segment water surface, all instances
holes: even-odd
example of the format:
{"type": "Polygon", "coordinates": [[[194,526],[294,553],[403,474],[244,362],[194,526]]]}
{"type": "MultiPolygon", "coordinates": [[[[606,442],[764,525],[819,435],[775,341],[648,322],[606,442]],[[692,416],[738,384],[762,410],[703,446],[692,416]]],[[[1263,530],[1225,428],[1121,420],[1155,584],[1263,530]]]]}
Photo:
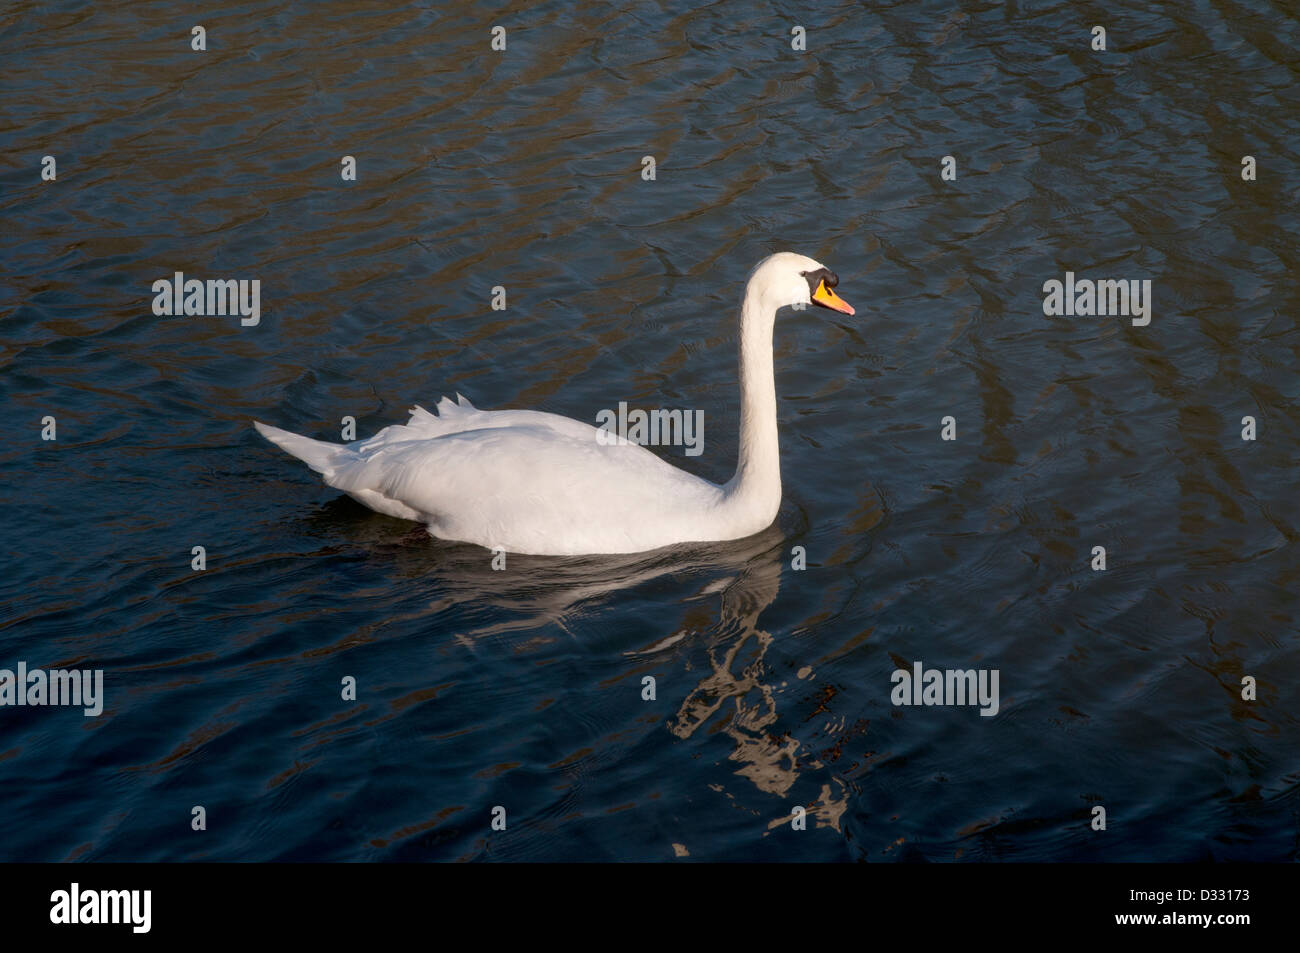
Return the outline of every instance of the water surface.
{"type": "Polygon", "coordinates": [[[1052,3],[825,4],[801,13],[774,3],[241,4],[197,15],[164,3],[16,3],[0,13],[6,93],[0,106],[0,391],[8,437],[0,457],[3,553],[0,666],[104,668],[108,704],[99,719],[66,709],[0,708],[0,856],[7,860],[1295,860],[1300,807],[1297,505],[1300,423],[1297,245],[1300,23],[1283,3],[1197,2],[1094,8],[1052,3]],[[528,407],[590,420],[619,403],[704,410],[705,453],[658,452],[710,480],[728,479],[736,454],[735,312],[746,273],[761,256],[789,247],[832,266],[858,317],[783,311],[775,336],[784,500],[776,525],[749,541],[634,557],[514,558],[497,573],[484,549],[439,541],[345,499],[251,431],[251,419],[334,440],[346,414],[364,436],[456,391],[485,408],[528,407]],[[152,281],[174,274],[261,280],[262,322],[152,315],[152,281]],[[893,707],[890,674],[918,659],[930,667],[999,669],[1002,709],[893,707]],[[1043,315],[1042,284],[1065,275],[1153,281],[1153,321],[1043,315]],[[194,16],[207,28],[208,51],[189,49],[194,16]],[[1108,27],[1107,52],[1089,49],[1093,24],[1108,27]],[[791,50],[791,26],[807,27],[807,53],[791,50]],[[509,29],[505,53],[488,48],[495,24],[509,29]],[[58,418],[58,441],[38,439],[45,415],[58,418]],[[190,831],[192,806],[207,808],[208,831],[190,831]],[[1241,156],[1257,157],[1258,181],[1241,180],[1241,156]],[[357,182],[340,180],[343,155],[358,159],[357,182]],[[1241,700],[1242,676],[1258,678],[1258,701],[1241,700]],[[940,181],[942,156],[957,159],[957,181],[940,181]],[[808,830],[789,828],[794,805],[808,808],[808,830]],[[489,830],[495,805],[507,808],[508,831],[489,830]],[[39,179],[45,154],[57,157],[57,181],[39,179]],[[1108,810],[1107,832],[1089,828],[1094,805],[1108,810]],[[190,570],[194,545],[208,550],[207,571],[190,570]],[[657,157],[656,181],[641,179],[642,156],[657,157]],[[496,285],[508,289],[507,311],[489,308],[496,285]]]}

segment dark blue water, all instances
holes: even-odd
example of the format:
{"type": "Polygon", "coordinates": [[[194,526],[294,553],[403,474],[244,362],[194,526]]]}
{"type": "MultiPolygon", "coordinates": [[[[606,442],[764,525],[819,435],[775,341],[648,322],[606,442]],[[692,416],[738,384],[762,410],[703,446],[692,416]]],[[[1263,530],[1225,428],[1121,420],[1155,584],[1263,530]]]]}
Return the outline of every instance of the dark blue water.
{"type": "Polygon", "coordinates": [[[775,3],[244,4],[195,14],[165,3],[13,3],[0,12],[0,361],[2,542],[0,667],[103,668],[107,705],[98,719],[67,708],[0,708],[0,858],[7,860],[673,860],[1294,860],[1300,853],[1300,628],[1297,624],[1300,422],[1296,209],[1300,207],[1300,21],[1293,6],[1269,2],[830,4],[800,13],[775,3]],[[362,437],[458,390],[483,408],[530,407],[588,420],[618,403],[705,411],[705,454],[658,451],[692,472],[723,482],[735,468],[737,407],[735,308],[751,265],[785,247],[829,264],[858,317],[783,311],[775,335],[784,501],[777,524],[751,540],[636,557],[514,558],[497,573],[484,549],[438,541],[342,497],[250,430],[251,418],[331,440],[348,414],[362,437]],[[914,663],[1000,671],[1001,711],[891,705],[891,672],[914,663]],[[151,283],[174,274],[261,280],[262,319],[154,316],[151,283]],[[1044,316],[1042,284],[1069,270],[1082,277],[1152,280],[1152,318],[1044,316]],[[207,27],[208,51],[190,50],[193,24],[207,27]],[[807,27],[807,52],[791,50],[791,26],[807,27]],[[1108,28],[1106,52],[1089,48],[1094,24],[1108,28]],[[507,51],[488,48],[496,24],[507,26],[507,51]],[[340,180],[343,155],[357,158],[357,181],[340,180]],[[940,180],[942,156],[957,159],[957,181],[940,180]],[[57,180],[41,181],[43,155],[57,157],[57,180]],[[508,289],[508,310],[489,307],[495,285],[508,289]],[[1241,677],[1258,679],[1258,699],[1242,700],[1241,677]]]}

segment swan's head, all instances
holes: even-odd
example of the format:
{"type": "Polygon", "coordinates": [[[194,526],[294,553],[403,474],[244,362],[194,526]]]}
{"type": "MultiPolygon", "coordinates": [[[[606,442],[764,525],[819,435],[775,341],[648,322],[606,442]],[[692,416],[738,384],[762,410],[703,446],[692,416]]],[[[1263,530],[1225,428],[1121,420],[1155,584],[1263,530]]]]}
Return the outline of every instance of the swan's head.
{"type": "Polygon", "coordinates": [[[836,294],[834,290],[838,283],[838,278],[833,271],[811,258],[791,252],[779,252],[766,258],[758,264],[750,276],[747,293],[755,293],[772,310],[786,306],[802,306],[813,304],[853,316],[854,308],[836,294]]]}

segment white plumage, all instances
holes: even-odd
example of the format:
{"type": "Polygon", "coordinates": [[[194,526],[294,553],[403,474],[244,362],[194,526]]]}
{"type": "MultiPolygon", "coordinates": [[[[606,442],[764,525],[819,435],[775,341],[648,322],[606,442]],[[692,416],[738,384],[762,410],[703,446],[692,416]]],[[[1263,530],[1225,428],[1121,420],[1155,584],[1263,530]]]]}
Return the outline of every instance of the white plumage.
{"type": "MultiPolygon", "coordinates": [[[[592,425],[554,414],[525,410],[483,411],[459,396],[439,402],[436,415],[416,406],[406,424],[390,426],[369,439],[345,444],[323,442],[256,422],[257,431],[322,475],[326,484],[387,515],[424,522],[432,535],[517,553],[555,555],[640,552],[675,543],[736,539],[761,531],[774,520],[781,496],[772,356],[772,328],[778,307],[809,303],[816,288],[807,274],[827,271],[814,260],[787,252],[767,257],[751,274],[742,304],[740,334],[741,425],[739,462],[733,479],[721,487],[676,468],[639,445],[597,439],[607,435],[592,425]]],[[[853,311],[830,293],[838,310],[853,311]]]]}

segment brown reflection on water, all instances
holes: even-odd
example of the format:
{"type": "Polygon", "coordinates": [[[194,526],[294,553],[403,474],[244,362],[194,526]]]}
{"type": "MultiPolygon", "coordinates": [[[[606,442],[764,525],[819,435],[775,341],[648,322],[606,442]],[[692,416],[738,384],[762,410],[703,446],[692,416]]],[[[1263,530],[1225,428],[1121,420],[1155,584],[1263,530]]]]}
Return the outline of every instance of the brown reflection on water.
{"type": "MultiPolygon", "coordinates": [[[[765,657],[774,640],[772,634],[758,625],[758,616],[774,602],[780,588],[782,550],[775,549],[750,562],[741,575],[723,590],[717,636],[707,651],[710,670],[683,699],[670,729],[678,738],[688,739],[721,713],[713,730],[725,734],[735,745],[727,759],[738,764],[735,774],[750,781],[759,791],[778,797],[788,797],[803,768],[821,769],[825,766],[816,758],[800,760],[800,741],[787,732],[776,730],[780,717],[777,705],[779,687],[772,685],[765,657]]],[[[839,819],[847,807],[847,792],[843,781],[834,777],[840,797],[833,797],[830,783],[823,784],[818,801],[805,806],[818,823],[839,830],[839,819]]],[[[788,814],[769,823],[769,829],[790,821],[788,814]]],[[[800,679],[811,677],[809,669],[800,670],[800,679]]]]}

